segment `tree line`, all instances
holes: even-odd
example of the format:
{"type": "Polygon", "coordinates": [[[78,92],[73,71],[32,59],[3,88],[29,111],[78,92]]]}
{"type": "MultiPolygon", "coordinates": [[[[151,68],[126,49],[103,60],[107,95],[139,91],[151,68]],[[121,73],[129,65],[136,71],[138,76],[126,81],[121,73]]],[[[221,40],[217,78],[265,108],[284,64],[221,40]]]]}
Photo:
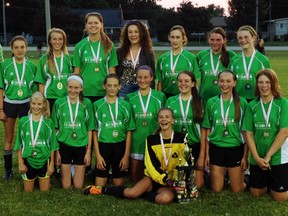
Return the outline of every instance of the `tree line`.
{"type": "MultiPolygon", "coordinates": [[[[123,12],[123,16],[125,20],[134,19],[145,19],[149,21],[151,36],[157,36],[159,41],[167,41],[167,34],[171,26],[178,24],[183,26],[189,35],[193,32],[208,32],[212,27],[210,21],[213,16],[223,16],[225,11],[222,7],[212,4],[205,7],[200,7],[187,0],[183,0],[179,7],[166,9],[157,4],[160,0],[67,0],[50,0],[51,10],[51,23],[52,27],[58,27],[63,29],[69,37],[69,43],[73,44],[77,42],[82,38],[84,25],[77,14],[71,12],[74,9],[89,9],[93,8],[98,9],[113,8],[117,8],[121,5],[123,12]]],[[[8,33],[17,34],[24,32],[34,36],[34,40],[37,41],[37,37],[42,38],[46,36],[45,21],[45,0],[5,0],[11,4],[6,9],[6,27],[8,33]]],[[[256,0],[228,0],[228,9],[227,22],[230,29],[227,30],[236,31],[239,26],[248,24],[255,27],[256,13],[256,0]]],[[[288,2],[284,0],[258,0],[259,6],[259,22],[260,32],[267,30],[264,22],[270,19],[270,5],[271,7],[271,19],[287,17],[288,2]]],[[[3,22],[1,22],[0,27],[3,30],[3,22]]]]}

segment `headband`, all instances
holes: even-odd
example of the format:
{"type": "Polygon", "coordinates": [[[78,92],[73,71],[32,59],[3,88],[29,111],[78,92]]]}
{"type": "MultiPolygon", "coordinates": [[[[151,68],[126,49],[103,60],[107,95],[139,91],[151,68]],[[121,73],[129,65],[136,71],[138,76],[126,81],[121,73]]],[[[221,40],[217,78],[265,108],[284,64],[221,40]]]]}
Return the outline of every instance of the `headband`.
{"type": "Polygon", "coordinates": [[[78,81],[83,87],[83,81],[80,77],[75,75],[72,75],[68,77],[67,82],[69,82],[71,80],[75,80],[78,81]]]}

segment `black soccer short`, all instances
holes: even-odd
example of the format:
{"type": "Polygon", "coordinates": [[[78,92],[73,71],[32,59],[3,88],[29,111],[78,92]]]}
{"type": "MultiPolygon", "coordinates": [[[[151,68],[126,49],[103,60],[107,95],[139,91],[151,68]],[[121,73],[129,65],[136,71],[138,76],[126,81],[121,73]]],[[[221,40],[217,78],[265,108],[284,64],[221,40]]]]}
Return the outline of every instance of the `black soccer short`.
{"type": "Polygon", "coordinates": [[[12,104],[4,101],[3,105],[3,109],[5,113],[6,117],[13,118],[17,118],[17,117],[21,118],[21,117],[29,115],[28,114],[28,112],[30,108],[30,103],[28,102],[21,104],[12,104]]]}
{"type": "Polygon", "coordinates": [[[119,165],[125,153],[126,145],[126,141],[121,141],[123,142],[113,143],[107,143],[99,142],[99,150],[101,155],[105,161],[106,165],[106,169],[105,171],[97,169],[97,166],[95,174],[97,177],[101,177],[104,178],[109,176],[109,171],[111,166],[112,170],[112,177],[115,178],[122,178],[126,176],[128,171],[121,171],[119,165]]]}
{"type": "Polygon", "coordinates": [[[244,151],[244,145],[242,145],[235,147],[220,147],[215,145],[211,143],[209,147],[209,149],[210,163],[213,165],[225,167],[236,167],[241,165],[241,161],[243,157],[244,151]]]}
{"type": "Polygon", "coordinates": [[[84,165],[84,159],[86,152],[86,146],[77,147],[69,146],[63,143],[59,142],[59,150],[61,158],[61,163],[64,164],[72,164],[72,162],[76,165],[84,165]]]}
{"type": "Polygon", "coordinates": [[[288,191],[288,163],[284,164],[271,166],[271,169],[265,170],[263,170],[257,165],[250,164],[250,180],[249,178],[250,187],[259,189],[267,187],[271,188],[273,191],[278,192],[284,192],[288,191]]]}
{"type": "Polygon", "coordinates": [[[24,163],[26,166],[28,170],[27,171],[25,174],[22,174],[22,178],[23,180],[32,181],[36,179],[37,177],[41,179],[49,178],[49,175],[47,173],[49,162],[49,160],[47,160],[47,161],[41,168],[37,169],[33,168],[28,162],[26,158],[24,158],[24,163]]]}

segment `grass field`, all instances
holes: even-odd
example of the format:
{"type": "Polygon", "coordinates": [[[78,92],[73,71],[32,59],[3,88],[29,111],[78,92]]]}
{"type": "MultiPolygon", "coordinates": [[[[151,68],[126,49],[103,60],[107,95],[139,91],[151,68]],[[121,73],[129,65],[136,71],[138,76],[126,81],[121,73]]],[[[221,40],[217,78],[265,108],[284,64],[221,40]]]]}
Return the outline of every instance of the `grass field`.
{"type": "MultiPolygon", "coordinates": [[[[81,190],[63,190],[58,179],[52,177],[52,186],[50,191],[46,193],[41,192],[37,189],[32,193],[27,193],[23,192],[23,184],[20,175],[17,171],[17,156],[15,152],[13,158],[14,178],[9,181],[3,181],[2,176],[4,172],[3,165],[3,144],[4,134],[3,125],[0,123],[0,215],[10,216],[11,215],[69,215],[74,216],[83,215],[107,215],[111,216],[116,215],[155,215],[153,216],[164,215],[186,216],[193,215],[223,215],[227,216],[242,215],[248,216],[253,215],[266,216],[288,215],[288,202],[280,203],[273,201],[269,194],[257,199],[250,196],[249,192],[245,192],[237,194],[231,192],[227,187],[223,192],[216,194],[205,188],[199,194],[199,198],[191,203],[185,204],[178,204],[174,203],[167,206],[162,206],[147,202],[141,199],[133,200],[119,199],[108,196],[84,196],[81,190]]],[[[288,65],[287,61],[288,57],[288,51],[270,51],[266,53],[271,62],[272,68],[277,72],[284,97],[288,97],[288,78],[287,80],[288,65]]],[[[35,56],[37,53],[26,53],[30,59],[37,64],[38,59],[30,56],[35,56]]],[[[91,184],[92,180],[87,178],[86,185],[91,184]]],[[[156,52],[156,60],[159,56],[162,52],[156,52]]],[[[5,53],[6,57],[11,54],[5,53]]]]}

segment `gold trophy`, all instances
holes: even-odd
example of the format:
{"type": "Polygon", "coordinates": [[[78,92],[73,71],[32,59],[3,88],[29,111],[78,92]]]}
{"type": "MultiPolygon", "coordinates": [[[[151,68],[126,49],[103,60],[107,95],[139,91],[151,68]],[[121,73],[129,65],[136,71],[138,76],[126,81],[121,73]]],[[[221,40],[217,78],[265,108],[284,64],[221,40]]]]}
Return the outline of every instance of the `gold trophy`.
{"type": "Polygon", "coordinates": [[[178,179],[175,183],[174,190],[176,191],[177,199],[178,203],[185,203],[190,202],[196,198],[198,197],[198,191],[196,185],[195,187],[194,178],[194,169],[195,171],[196,167],[194,164],[194,159],[192,155],[192,148],[189,148],[188,144],[186,144],[186,146],[184,150],[184,156],[186,160],[186,162],[182,167],[182,160],[183,159],[179,158],[179,164],[176,168],[178,172],[178,179]]]}

